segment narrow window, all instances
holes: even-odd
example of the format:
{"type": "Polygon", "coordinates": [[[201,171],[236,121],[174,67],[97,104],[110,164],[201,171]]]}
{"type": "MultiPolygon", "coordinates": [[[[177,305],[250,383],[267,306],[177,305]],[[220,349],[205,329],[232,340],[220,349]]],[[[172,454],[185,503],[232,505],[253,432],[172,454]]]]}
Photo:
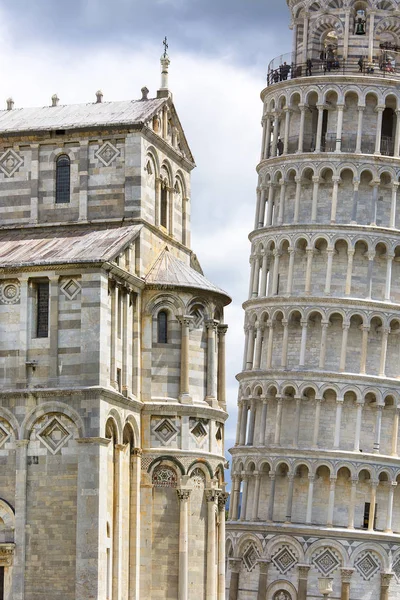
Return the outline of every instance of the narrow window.
{"type": "Polygon", "coordinates": [[[117,387],[119,392],[121,393],[122,389],[122,382],[121,369],[119,368],[117,368],[117,387]]]}
{"type": "Polygon", "coordinates": [[[168,191],[166,186],[163,182],[161,189],[161,210],[160,221],[162,226],[166,228],[167,228],[168,198],[168,191]]]}
{"type": "Polygon", "coordinates": [[[37,292],[36,301],[36,334],[38,338],[44,338],[48,337],[49,313],[49,282],[38,282],[36,288],[37,292]]]}
{"type": "Polygon", "coordinates": [[[158,343],[164,343],[164,344],[168,343],[168,332],[167,319],[167,315],[166,311],[161,311],[158,313],[157,322],[157,339],[158,343]]]}
{"type": "Polygon", "coordinates": [[[56,165],[56,203],[70,203],[70,160],[68,156],[64,155],[58,157],[56,165]]]}

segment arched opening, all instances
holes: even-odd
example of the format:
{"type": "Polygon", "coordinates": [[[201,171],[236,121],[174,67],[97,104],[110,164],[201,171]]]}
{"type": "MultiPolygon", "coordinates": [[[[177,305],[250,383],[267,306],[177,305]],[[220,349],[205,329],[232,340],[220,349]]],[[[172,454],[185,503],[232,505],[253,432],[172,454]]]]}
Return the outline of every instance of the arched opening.
{"type": "Polygon", "coordinates": [[[163,310],[158,313],[157,318],[157,343],[168,344],[168,315],[167,311],[163,310]]]}
{"type": "Polygon", "coordinates": [[[160,225],[167,229],[168,227],[168,190],[167,185],[165,181],[163,181],[161,185],[161,197],[160,202],[161,206],[160,215],[160,225]]]}
{"type": "Polygon", "coordinates": [[[66,155],[62,155],[57,158],[56,167],[56,202],[57,204],[70,202],[70,158],[66,155]]]}

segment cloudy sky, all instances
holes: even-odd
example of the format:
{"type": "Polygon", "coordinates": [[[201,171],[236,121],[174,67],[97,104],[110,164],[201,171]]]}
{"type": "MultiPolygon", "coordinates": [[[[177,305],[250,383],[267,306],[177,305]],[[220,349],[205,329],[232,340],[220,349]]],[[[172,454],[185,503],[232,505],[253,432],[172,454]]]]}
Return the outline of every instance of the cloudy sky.
{"type": "Polygon", "coordinates": [[[249,244],[247,236],[254,222],[256,177],[255,169],[260,151],[262,106],[258,95],[264,86],[268,63],[274,56],[291,51],[291,33],[288,28],[289,13],[284,0],[41,0],[0,0],[0,49],[1,63],[0,104],[12,95],[16,107],[49,105],[52,94],[57,93],[63,103],[94,101],[96,89],[102,89],[105,100],[139,98],[142,85],[146,85],[154,96],[159,85],[159,60],[164,36],[168,35],[170,62],[170,86],[178,112],[197,163],[192,182],[192,217],[193,247],[208,278],[229,292],[234,302],[225,315],[230,328],[228,335],[228,402],[231,416],[228,423],[226,444],[228,449],[234,440],[237,393],[235,375],[241,368],[243,345],[243,313],[240,304],[246,299],[249,273],[249,244]]]}

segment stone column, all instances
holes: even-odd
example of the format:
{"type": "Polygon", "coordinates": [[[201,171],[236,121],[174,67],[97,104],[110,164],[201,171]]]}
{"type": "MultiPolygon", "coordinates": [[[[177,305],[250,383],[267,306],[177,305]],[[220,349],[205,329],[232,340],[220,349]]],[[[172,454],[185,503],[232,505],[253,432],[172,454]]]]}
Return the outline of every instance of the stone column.
{"type": "Polygon", "coordinates": [[[287,369],[288,342],[289,340],[288,321],[285,319],[282,320],[283,330],[282,351],[281,364],[282,368],[287,369]]]}
{"type": "Polygon", "coordinates": [[[299,366],[304,368],[305,364],[306,347],[307,343],[307,335],[308,321],[304,320],[301,321],[302,329],[301,344],[299,362],[299,366]]]}
{"type": "MultiPolygon", "coordinates": [[[[14,600],[24,600],[25,596],[25,574],[26,552],[26,538],[27,484],[27,452],[29,440],[25,439],[16,441],[16,463],[15,494],[15,553],[13,571],[13,580],[12,587],[14,600]]],[[[84,600],[81,596],[79,600],[84,600]]]]}
{"type": "Polygon", "coordinates": [[[249,325],[245,325],[244,329],[245,339],[244,349],[243,356],[243,360],[242,371],[246,370],[247,363],[248,345],[249,347],[250,335],[251,328],[249,325]]]}
{"type": "Polygon", "coordinates": [[[252,514],[251,520],[253,521],[257,521],[258,519],[259,500],[260,490],[261,477],[259,473],[254,471],[253,476],[255,479],[255,485],[253,501],[252,514]]]}
{"type": "Polygon", "coordinates": [[[260,269],[260,258],[259,256],[255,256],[254,267],[253,279],[252,292],[252,298],[256,298],[259,294],[260,269]]]}
{"type": "Polygon", "coordinates": [[[357,401],[356,406],[357,406],[356,425],[355,437],[354,446],[354,451],[359,453],[360,449],[360,440],[361,432],[362,418],[362,414],[364,403],[362,402],[357,401]]]}
{"type": "Polygon", "coordinates": [[[287,281],[286,296],[290,296],[292,292],[293,282],[294,267],[295,259],[295,249],[294,247],[290,247],[288,248],[289,258],[288,277],[287,281]]]}
{"type": "Polygon", "coordinates": [[[269,473],[269,476],[271,480],[270,492],[268,504],[268,509],[267,520],[269,521],[273,521],[273,517],[274,505],[275,496],[276,478],[275,473],[269,473]]]}
{"type": "MultiPolygon", "coordinates": [[[[397,205],[397,196],[398,192],[399,184],[398,182],[394,182],[393,184],[392,182],[392,197],[391,204],[390,221],[390,225],[391,229],[396,227],[397,205]]],[[[398,124],[400,127],[400,112],[399,110],[398,120],[398,124]]]]}
{"type": "Polygon", "coordinates": [[[354,572],[354,569],[344,568],[340,568],[341,576],[341,600],[350,600],[350,592],[351,578],[354,572]]]}
{"type": "Polygon", "coordinates": [[[335,424],[334,443],[334,448],[339,450],[340,444],[341,423],[342,417],[342,411],[344,400],[338,398],[336,402],[336,420],[335,424]]]}
{"type": "Polygon", "coordinates": [[[313,447],[316,448],[318,447],[319,430],[320,426],[320,416],[322,399],[320,398],[316,398],[315,400],[316,404],[315,417],[314,425],[313,440],[313,447]]]}
{"type": "Polygon", "coordinates": [[[336,483],[336,479],[335,477],[331,477],[330,482],[330,490],[329,497],[328,512],[327,525],[330,527],[334,526],[333,525],[334,515],[335,493],[336,483]]]}
{"type": "Polygon", "coordinates": [[[375,180],[373,181],[372,181],[370,185],[371,185],[373,189],[372,193],[371,214],[371,220],[370,225],[376,226],[377,216],[377,208],[379,189],[380,182],[379,180],[375,180]]]}
{"type": "Polygon", "coordinates": [[[288,153],[289,145],[289,136],[290,126],[291,110],[288,106],[284,108],[285,116],[285,121],[284,142],[284,146],[283,153],[286,154],[288,153]]]}
{"type": "Polygon", "coordinates": [[[278,290],[279,282],[279,277],[278,279],[279,271],[279,265],[281,253],[281,251],[276,249],[274,251],[273,249],[274,263],[273,275],[272,290],[272,295],[278,295],[279,293],[279,288],[278,290]]]}
{"type": "Polygon", "coordinates": [[[313,182],[313,188],[312,205],[311,222],[314,223],[317,221],[318,198],[319,191],[320,177],[318,176],[313,176],[312,180],[313,182]]]}
{"type": "Polygon", "coordinates": [[[257,370],[260,370],[261,360],[262,347],[263,335],[264,329],[258,321],[256,324],[256,328],[257,334],[256,332],[255,351],[255,355],[253,368],[257,370]]]}
{"type": "Polygon", "coordinates": [[[382,422],[382,418],[383,406],[381,405],[377,405],[376,408],[376,418],[375,435],[375,439],[373,448],[373,452],[375,453],[379,453],[380,448],[381,432],[382,422]]]}
{"type": "Polygon", "coordinates": [[[305,283],[305,294],[308,295],[311,293],[312,270],[313,257],[314,253],[314,248],[308,247],[306,248],[307,258],[306,274],[305,283]]]}
{"type": "Polygon", "coordinates": [[[131,475],[130,506],[130,524],[129,522],[130,538],[129,551],[130,555],[129,562],[129,600],[140,600],[140,538],[141,534],[140,523],[141,510],[140,495],[141,473],[141,464],[142,450],[139,448],[133,448],[131,456],[131,475]]]}
{"type": "Polygon", "coordinates": [[[360,181],[358,180],[354,180],[353,183],[353,195],[352,208],[351,223],[356,225],[357,221],[357,211],[358,207],[359,191],[359,187],[360,181]]]}
{"type": "Polygon", "coordinates": [[[347,60],[348,56],[349,46],[350,24],[350,10],[348,7],[345,12],[345,28],[344,39],[343,56],[343,60],[347,60]]]}
{"type": "Polygon", "coordinates": [[[388,253],[386,256],[387,264],[386,274],[385,293],[385,300],[389,302],[391,301],[391,289],[392,273],[392,269],[393,261],[396,255],[388,253]]]}
{"type": "Polygon", "coordinates": [[[255,227],[255,229],[264,227],[265,216],[266,204],[266,188],[263,186],[259,192],[258,194],[259,198],[259,204],[258,208],[256,212],[255,227]]]}
{"type": "Polygon", "coordinates": [[[262,260],[261,279],[260,292],[260,297],[266,297],[267,293],[267,283],[268,269],[269,253],[264,251],[263,257],[262,260]]]}
{"type": "Polygon", "coordinates": [[[240,439],[241,426],[243,411],[243,403],[240,399],[238,402],[238,412],[236,429],[236,433],[235,446],[239,445],[240,439]]]}
{"type": "Polygon", "coordinates": [[[341,180],[339,176],[334,176],[332,177],[333,185],[332,200],[331,213],[331,223],[336,223],[338,197],[338,194],[339,184],[341,180]]]}
{"type": "Polygon", "coordinates": [[[179,541],[179,564],[178,587],[178,600],[187,600],[188,595],[189,554],[188,556],[189,548],[188,537],[189,533],[188,528],[188,504],[191,490],[179,489],[177,492],[179,502],[180,510],[179,541]]]}
{"type": "Polygon", "coordinates": [[[298,568],[299,574],[299,578],[298,591],[297,600],[307,600],[308,575],[309,571],[311,567],[308,565],[300,565],[299,563],[298,568]]]}
{"type": "Polygon", "coordinates": [[[264,157],[265,159],[269,158],[270,154],[271,139],[272,123],[272,119],[273,115],[271,113],[267,113],[267,118],[266,135],[265,142],[264,157]]]}
{"type": "Polygon", "coordinates": [[[216,405],[216,333],[218,322],[213,320],[209,320],[206,322],[207,334],[208,332],[207,341],[207,394],[206,401],[211,405],[216,405]]]}
{"type": "Polygon", "coordinates": [[[59,338],[59,329],[58,325],[59,313],[59,275],[55,277],[51,277],[49,281],[50,293],[49,330],[50,351],[49,352],[49,373],[50,387],[57,387],[59,375],[58,364],[58,354],[59,350],[58,346],[59,338]]]}
{"type": "Polygon", "coordinates": [[[240,444],[241,446],[245,445],[246,441],[247,424],[248,414],[248,406],[247,401],[243,399],[242,402],[242,408],[243,406],[242,413],[241,427],[240,440],[240,444]]]}
{"type": "Polygon", "coordinates": [[[387,573],[381,573],[381,585],[380,600],[389,600],[389,589],[391,581],[394,576],[393,574],[387,573]]]}
{"type": "Polygon", "coordinates": [[[262,123],[261,121],[262,129],[262,139],[261,150],[260,163],[265,157],[266,140],[267,134],[267,124],[268,120],[267,116],[263,116],[262,123]]]}
{"type": "Polygon", "coordinates": [[[370,509],[368,527],[368,531],[374,531],[374,526],[376,510],[376,498],[378,482],[376,481],[371,480],[371,488],[370,505],[370,509]]]}
{"type": "Polygon", "coordinates": [[[383,328],[382,333],[382,343],[381,352],[380,363],[379,376],[384,377],[385,377],[386,366],[387,350],[388,342],[389,330],[385,328],[383,328]]]}
{"type": "Polygon", "coordinates": [[[286,516],[285,520],[286,524],[291,522],[292,514],[293,497],[294,479],[294,474],[289,474],[288,477],[288,491],[286,509],[286,516]]]}
{"type": "Polygon", "coordinates": [[[295,177],[296,187],[295,199],[294,214],[294,224],[298,224],[299,215],[300,203],[302,184],[302,178],[298,176],[295,177]]]}
{"type": "Polygon", "coordinates": [[[172,188],[168,188],[168,202],[169,224],[169,233],[171,237],[174,237],[175,219],[174,202],[175,190],[172,188]]]}
{"type": "Polygon", "coordinates": [[[280,445],[281,429],[282,420],[283,398],[281,397],[277,397],[277,411],[276,418],[275,431],[274,444],[276,445],[280,445]]]}
{"type": "Polygon", "coordinates": [[[284,219],[285,200],[286,188],[286,181],[282,178],[279,183],[280,187],[280,199],[279,206],[278,219],[278,223],[279,225],[283,223],[284,219]]]}
{"type": "Polygon", "coordinates": [[[266,226],[271,226],[272,224],[272,214],[274,202],[274,185],[271,181],[268,184],[268,200],[267,213],[266,226]]]}
{"type": "Polygon", "coordinates": [[[242,494],[242,501],[240,515],[240,521],[245,521],[246,519],[247,506],[248,492],[248,482],[249,478],[248,474],[244,474],[242,478],[243,485],[242,494]]]}
{"type": "Polygon", "coordinates": [[[225,510],[226,502],[228,498],[228,494],[219,491],[217,502],[218,502],[218,522],[219,522],[218,539],[218,600],[225,600],[225,550],[225,510]]]}
{"type": "Polygon", "coordinates": [[[350,324],[348,323],[343,323],[342,328],[343,333],[342,334],[342,340],[341,351],[340,360],[339,371],[343,373],[346,369],[346,361],[347,351],[348,335],[350,324]]]}
{"type": "Polygon", "coordinates": [[[110,281],[111,293],[111,323],[110,356],[110,384],[114,389],[118,388],[117,380],[116,361],[116,347],[117,325],[117,314],[116,316],[117,308],[117,287],[114,281],[110,281]]]}
{"type": "Polygon", "coordinates": [[[253,285],[255,273],[255,256],[251,254],[249,261],[249,262],[251,266],[250,271],[249,288],[248,299],[252,298],[253,289],[253,285]]]}
{"type": "Polygon", "coordinates": [[[368,262],[367,283],[367,299],[372,299],[372,294],[373,272],[373,267],[375,256],[375,252],[370,252],[369,254],[368,252],[368,256],[369,264],[368,262]]]}
{"type": "Polygon", "coordinates": [[[354,248],[349,248],[347,253],[348,257],[348,263],[346,279],[345,294],[347,296],[351,295],[352,276],[353,266],[353,262],[354,258],[355,250],[354,248]]]}
{"type": "Polygon", "coordinates": [[[355,512],[357,493],[357,489],[358,479],[353,479],[352,477],[351,484],[351,493],[349,509],[348,518],[348,529],[354,529],[354,524],[355,512]]]}
{"type": "Polygon", "coordinates": [[[238,518],[239,497],[240,493],[240,475],[233,475],[232,480],[232,493],[230,511],[230,520],[236,521],[238,518]]]}
{"type": "Polygon", "coordinates": [[[368,349],[368,339],[369,335],[370,327],[362,325],[361,327],[362,329],[362,343],[360,367],[360,374],[365,374],[366,372],[366,365],[368,349]]]}
{"type": "Polygon", "coordinates": [[[242,559],[234,558],[229,558],[229,566],[231,573],[229,592],[229,600],[238,600],[239,577],[241,565],[242,563],[242,559]]]}
{"type": "Polygon", "coordinates": [[[333,259],[336,252],[335,248],[328,248],[327,251],[327,269],[326,273],[325,290],[324,290],[326,295],[330,295],[331,291],[332,275],[333,263],[333,259]]]}
{"type": "Polygon", "coordinates": [[[320,370],[325,368],[326,356],[327,333],[329,325],[329,322],[323,321],[321,323],[322,330],[321,335],[321,344],[320,355],[319,366],[320,370]]]}
{"type": "Polygon", "coordinates": [[[208,510],[207,511],[208,517],[207,536],[207,565],[206,600],[215,600],[217,588],[216,567],[216,509],[217,491],[213,489],[209,490],[205,490],[208,510]]]}
{"type": "Polygon", "coordinates": [[[256,400],[253,398],[250,402],[250,419],[248,436],[247,445],[252,446],[254,443],[255,422],[256,420],[256,400]]]}
{"type": "Polygon", "coordinates": [[[370,20],[369,27],[369,34],[368,55],[368,59],[371,63],[372,62],[374,54],[374,47],[375,25],[375,13],[373,10],[369,11],[370,20]]]}
{"type": "Polygon", "coordinates": [[[301,153],[303,152],[304,142],[304,137],[305,119],[305,115],[306,105],[304,104],[299,104],[299,108],[301,112],[300,119],[299,138],[298,149],[297,153],[301,153]]]}
{"type": "Polygon", "coordinates": [[[388,500],[387,511],[386,526],[385,533],[393,533],[393,513],[394,491],[397,486],[397,482],[389,482],[388,500]]]}
{"type": "Polygon", "coordinates": [[[396,112],[397,119],[396,124],[395,140],[394,147],[394,157],[399,158],[400,154],[400,110],[398,109],[394,112],[396,112]]]}
{"type": "Polygon", "coordinates": [[[113,598],[120,599],[122,591],[121,589],[122,585],[121,576],[122,578],[122,532],[123,528],[122,517],[122,466],[123,454],[125,447],[121,444],[114,444],[114,502],[113,535],[112,571],[112,588],[113,598]]]}
{"type": "Polygon", "coordinates": [[[261,420],[260,443],[260,445],[266,445],[266,423],[267,419],[268,403],[267,399],[264,396],[263,401],[261,420]]]}
{"type": "Polygon", "coordinates": [[[375,151],[375,155],[381,155],[381,148],[382,130],[383,112],[385,108],[384,106],[378,106],[376,107],[377,117],[376,142],[375,151]]]}
{"type": "Polygon", "coordinates": [[[303,55],[302,60],[303,66],[306,62],[308,57],[308,43],[309,23],[310,13],[306,12],[305,11],[304,17],[303,32],[304,30],[303,37],[303,55]]]}
{"type": "Polygon", "coordinates": [[[397,450],[398,442],[399,420],[399,408],[397,405],[395,408],[395,412],[393,420],[392,442],[391,455],[393,456],[397,456],[398,454],[397,450]]]}
{"type": "Polygon", "coordinates": [[[322,133],[323,121],[323,117],[325,106],[326,105],[322,105],[318,104],[317,106],[318,112],[317,134],[316,135],[316,145],[315,152],[317,153],[321,153],[322,133]]]}
{"type": "Polygon", "coordinates": [[[189,384],[189,338],[190,324],[192,321],[192,317],[188,316],[177,317],[181,327],[181,336],[180,369],[180,390],[179,399],[180,403],[185,404],[191,403],[189,384]]]}
{"type": "Polygon", "coordinates": [[[247,348],[246,370],[250,370],[253,368],[254,362],[254,358],[255,336],[255,331],[253,326],[249,326],[249,336],[247,348]]]}
{"type": "Polygon", "coordinates": [[[363,117],[366,106],[358,106],[358,121],[357,134],[356,149],[356,153],[361,153],[362,149],[362,143],[363,121],[363,117]]]}
{"type": "Polygon", "coordinates": [[[266,600],[267,598],[268,577],[268,573],[270,561],[266,560],[258,559],[259,571],[259,576],[258,589],[257,600],[266,600]]]}
{"type": "Polygon", "coordinates": [[[277,146],[279,131],[279,113],[275,110],[274,116],[273,137],[271,151],[271,157],[276,157],[277,155],[277,146]]]}
{"type": "Polygon", "coordinates": [[[267,325],[269,329],[268,340],[267,352],[266,369],[271,369],[272,365],[273,349],[273,335],[274,323],[272,320],[268,320],[267,325]]]}
{"type": "Polygon", "coordinates": [[[345,105],[343,104],[338,104],[337,107],[337,122],[336,143],[336,147],[335,151],[338,152],[336,153],[341,152],[342,137],[343,123],[343,118],[345,105]]]}
{"type": "Polygon", "coordinates": [[[309,482],[308,494],[307,505],[306,520],[306,524],[311,524],[312,522],[312,511],[313,503],[314,483],[315,479],[314,475],[310,475],[308,476],[309,482]]]}
{"type": "Polygon", "coordinates": [[[129,332],[128,321],[128,312],[129,290],[124,288],[122,298],[122,316],[123,320],[122,339],[122,392],[124,396],[129,397],[130,393],[130,390],[128,374],[128,354],[129,350],[128,345],[128,336],[129,332]]]}
{"type": "Polygon", "coordinates": [[[217,388],[217,397],[219,405],[226,411],[226,349],[225,338],[228,328],[228,326],[224,324],[220,324],[218,327],[218,365],[217,388]]]}
{"type": "Polygon", "coordinates": [[[296,397],[296,408],[295,419],[293,443],[294,447],[297,448],[299,443],[300,417],[301,419],[301,397],[296,397]]]}

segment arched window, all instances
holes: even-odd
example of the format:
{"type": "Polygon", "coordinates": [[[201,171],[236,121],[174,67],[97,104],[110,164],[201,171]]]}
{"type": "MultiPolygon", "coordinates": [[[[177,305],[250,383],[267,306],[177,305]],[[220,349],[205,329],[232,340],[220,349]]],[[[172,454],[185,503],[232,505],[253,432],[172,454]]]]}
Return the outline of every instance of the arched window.
{"type": "Polygon", "coordinates": [[[157,342],[160,343],[164,343],[164,344],[168,343],[168,316],[166,311],[159,311],[157,319],[157,342]]]}
{"type": "Polygon", "coordinates": [[[70,203],[70,161],[69,157],[65,155],[62,155],[58,157],[56,165],[56,203],[70,203]]]}
{"type": "Polygon", "coordinates": [[[163,227],[167,228],[168,203],[168,192],[166,184],[163,182],[161,186],[161,209],[160,222],[163,227]]]}

